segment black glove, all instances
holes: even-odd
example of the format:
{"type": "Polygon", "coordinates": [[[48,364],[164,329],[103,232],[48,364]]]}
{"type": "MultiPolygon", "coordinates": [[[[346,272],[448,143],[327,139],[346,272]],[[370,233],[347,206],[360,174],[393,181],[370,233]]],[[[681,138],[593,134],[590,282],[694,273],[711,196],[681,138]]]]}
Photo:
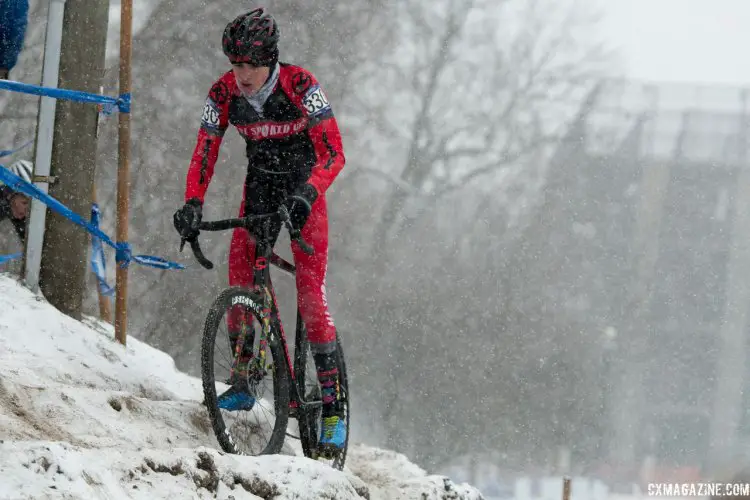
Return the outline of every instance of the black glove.
{"type": "Polygon", "coordinates": [[[191,198],[183,207],[175,212],[173,218],[174,226],[184,241],[193,241],[199,235],[199,228],[202,218],[202,203],[196,198],[191,198]]]}
{"type": "Polygon", "coordinates": [[[287,210],[289,214],[293,233],[299,234],[304,226],[310,214],[313,204],[317,198],[318,194],[316,189],[311,184],[304,184],[293,194],[286,198],[282,205],[287,210]]]}

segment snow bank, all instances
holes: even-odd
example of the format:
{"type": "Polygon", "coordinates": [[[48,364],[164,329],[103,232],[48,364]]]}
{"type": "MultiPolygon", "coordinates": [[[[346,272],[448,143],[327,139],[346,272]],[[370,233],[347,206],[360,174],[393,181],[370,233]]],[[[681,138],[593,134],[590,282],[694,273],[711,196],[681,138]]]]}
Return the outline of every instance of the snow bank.
{"type": "Polygon", "coordinates": [[[474,488],[466,484],[456,484],[445,476],[429,475],[422,469],[408,460],[403,454],[362,445],[350,449],[346,464],[350,470],[368,485],[372,498],[380,498],[392,500],[423,499],[482,499],[481,494],[474,488]]]}
{"type": "Polygon", "coordinates": [[[0,444],[0,474],[4,478],[0,488],[0,498],[12,498],[20,492],[33,498],[53,498],[64,493],[80,499],[99,498],[113,499],[204,498],[264,499],[269,498],[320,498],[343,499],[367,497],[367,488],[361,481],[357,487],[345,474],[332,470],[328,465],[299,457],[276,456],[262,457],[241,457],[223,454],[208,448],[134,451],[113,449],[87,449],[66,443],[16,442],[0,444]]]}
{"type": "Polygon", "coordinates": [[[400,454],[363,446],[351,446],[346,470],[342,472],[303,457],[297,441],[288,438],[281,456],[238,457],[220,452],[204,407],[200,380],[177,371],[171,357],[129,336],[127,348],[115,343],[112,327],[90,319],[82,323],[62,314],[10,278],[0,275],[0,478],[0,498],[108,498],[227,498],[321,499],[481,499],[479,492],[466,484],[456,485],[443,476],[431,476],[400,454]]]}

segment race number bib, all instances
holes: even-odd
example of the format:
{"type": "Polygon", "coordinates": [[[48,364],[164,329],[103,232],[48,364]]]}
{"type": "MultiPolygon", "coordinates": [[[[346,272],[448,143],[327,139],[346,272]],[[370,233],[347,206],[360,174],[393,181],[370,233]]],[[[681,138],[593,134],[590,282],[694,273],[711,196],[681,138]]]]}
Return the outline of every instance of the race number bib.
{"type": "Polygon", "coordinates": [[[317,85],[312,87],[303,99],[303,104],[309,116],[319,116],[330,111],[330,105],[325,95],[320,86],[317,85]]]}
{"type": "Polygon", "coordinates": [[[210,128],[218,128],[219,124],[219,111],[213,102],[209,97],[206,101],[204,108],[201,122],[203,126],[210,128]]]}

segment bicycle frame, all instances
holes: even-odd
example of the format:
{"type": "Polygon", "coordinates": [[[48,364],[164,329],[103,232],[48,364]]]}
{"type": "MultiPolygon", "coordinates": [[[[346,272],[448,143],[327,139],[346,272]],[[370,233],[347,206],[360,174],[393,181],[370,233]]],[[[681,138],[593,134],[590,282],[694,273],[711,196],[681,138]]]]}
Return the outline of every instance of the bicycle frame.
{"type": "MultiPolygon", "coordinates": [[[[251,224],[262,219],[262,236],[255,239],[255,255],[253,255],[253,291],[263,298],[261,314],[262,321],[259,342],[259,354],[255,361],[260,369],[265,368],[267,342],[277,331],[283,349],[285,360],[291,380],[290,409],[322,407],[322,401],[306,401],[297,384],[297,376],[289,351],[285,333],[281,320],[275,294],[271,280],[269,263],[294,276],[296,272],[296,267],[275,253],[271,241],[271,219],[278,214],[251,215],[246,217],[201,223],[200,230],[218,231],[234,228],[247,229],[252,239],[251,224]]],[[[202,254],[197,238],[189,242],[196,258],[206,269],[213,269],[213,264],[202,254]]],[[[243,330],[235,345],[235,358],[230,373],[233,373],[247,337],[247,325],[243,325],[243,330]]],[[[297,348],[301,344],[300,339],[305,335],[303,322],[298,309],[295,333],[295,340],[297,348]]],[[[312,253],[312,248],[298,235],[292,237],[306,253],[312,253]]],[[[282,214],[281,222],[291,228],[287,212],[285,220],[282,214]]],[[[295,356],[306,354],[295,352],[295,356]]]]}

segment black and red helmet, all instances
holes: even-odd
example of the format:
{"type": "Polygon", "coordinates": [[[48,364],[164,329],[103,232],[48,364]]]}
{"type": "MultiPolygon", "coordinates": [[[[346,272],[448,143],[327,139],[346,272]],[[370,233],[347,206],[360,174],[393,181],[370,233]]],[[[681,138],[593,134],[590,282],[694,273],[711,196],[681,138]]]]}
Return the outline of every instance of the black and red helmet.
{"type": "Polygon", "coordinates": [[[231,62],[247,62],[255,66],[273,66],[278,60],[278,45],[279,35],[278,26],[274,18],[261,7],[239,16],[227,25],[224,31],[222,41],[223,50],[231,62]]]}

